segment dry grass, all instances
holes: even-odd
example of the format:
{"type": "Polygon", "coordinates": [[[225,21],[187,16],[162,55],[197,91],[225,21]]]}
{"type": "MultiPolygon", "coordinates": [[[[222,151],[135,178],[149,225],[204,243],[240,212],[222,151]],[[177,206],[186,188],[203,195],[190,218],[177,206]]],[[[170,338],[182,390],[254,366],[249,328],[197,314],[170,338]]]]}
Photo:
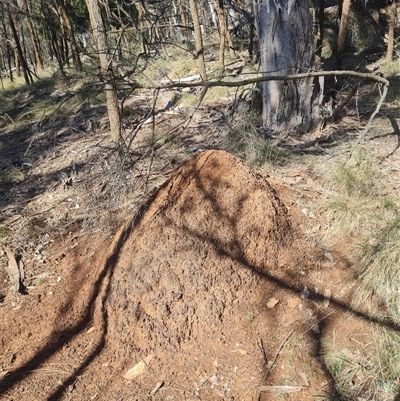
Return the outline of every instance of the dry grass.
{"type": "MultiPolygon", "coordinates": [[[[352,257],[359,283],[353,299],[353,308],[362,309],[370,315],[383,321],[400,323],[400,248],[400,227],[399,198],[384,189],[384,178],[381,171],[381,161],[373,147],[364,146],[347,161],[347,155],[314,165],[314,172],[322,183],[327,196],[321,208],[328,220],[325,242],[333,244],[337,241],[352,243],[352,257]]],[[[371,399],[394,400],[398,389],[398,381],[400,377],[400,366],[397,358],[392,358],[400,352],[400,339],[397,333],[379,326],[373,327],[375,341],[371,346],[359,350],[355,353],[348,350],[332,347],[326,356],[326,363],[334,379],[337,391],[347,400],[371,399]]]]}
{"type": "Polygon", "coordinates": [[[265,138],[257,131],[256,127],[259,126],[259,117],[250,113],[248,109],[237,114],[229,132],[225,145],[226,149],[244,159],[250,166],[257,168],[265,167],[267,165],[283,165],[287,164],[290,155],[282,149],[276,146],[269,140],[265,138]]]}

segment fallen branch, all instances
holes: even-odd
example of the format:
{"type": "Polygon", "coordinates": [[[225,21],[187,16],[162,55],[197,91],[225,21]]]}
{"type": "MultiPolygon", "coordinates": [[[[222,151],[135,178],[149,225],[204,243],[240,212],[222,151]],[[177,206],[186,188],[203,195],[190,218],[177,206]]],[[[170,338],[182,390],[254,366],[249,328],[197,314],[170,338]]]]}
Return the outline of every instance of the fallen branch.
{"type": "Polygon", "coordinates": [[[267,76],[265,75],[258,77],[235,81],[214,80],[208,81],[190,82],[192,83],[180,82],[173,82],[161,85],[148,85],[136,83],[132,85],[136,89],[156,89],[160,90],[167,89],[184,88],[207,87],[207,88],[214,87],[231,87],[244,86],[257,83],[269,81],[281,81],[302,79],[311,77],[334,76],[350,76],[377,82],[385,86],[389,86],[389,81],[381,76],[369,73],[363,73],[347,70],[336,70],[334,71],[319,71],[290,75],[271,75],[267,76]]]}

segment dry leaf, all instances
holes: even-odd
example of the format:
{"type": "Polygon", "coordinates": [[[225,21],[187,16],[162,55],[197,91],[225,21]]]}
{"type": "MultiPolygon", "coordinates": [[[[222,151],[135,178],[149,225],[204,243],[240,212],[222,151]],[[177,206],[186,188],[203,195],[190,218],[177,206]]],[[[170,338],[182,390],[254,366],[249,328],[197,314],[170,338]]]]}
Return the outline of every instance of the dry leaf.
{"type": "Polygon", "coordinates": [[[129,370],[126,373],[123,377],[128,380],[132,380],[144,373],[148,364],[152,358],[154,356],[150,354],[137,364],[129,370]]]}
{"type": "Polygon", "coordinates": [[[287,393],[291,393],[298,392],[306,388],[303,386],[292,386],[288,385],[286,386],[263,386],[259,387],[259,391],[262,392],[272,392],[287,393]]]}
{"type": "Polygon", "coordinates": [[[271,309],[275,307],[279,302],[280,301],[274,298],[271,298],[267,303],[267,307],[271,309]]]}
{"type": "MultiPolygon", "coordinates": [[[[22,278],[21,275],[20,270],[17,262],[13,254],[8,247],[4,247],[4,249],[8,257],[9,261],[8,265],[6,265],[5,269],[8,274],[14,288],[14,291],[17,292],[19,291],[21,282],[21,277],[23,280],[24,273],[23,273],[22,274],[22,278]]],[[[22,272],[24,271],[22,267],[22,272]]]]}

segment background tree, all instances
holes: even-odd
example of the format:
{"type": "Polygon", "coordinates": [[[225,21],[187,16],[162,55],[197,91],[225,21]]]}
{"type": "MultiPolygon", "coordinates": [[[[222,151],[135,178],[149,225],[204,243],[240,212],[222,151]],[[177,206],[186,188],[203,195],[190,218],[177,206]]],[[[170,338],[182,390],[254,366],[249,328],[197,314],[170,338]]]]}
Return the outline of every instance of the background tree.
{"type": "Polygon", "coordinates": [[[224,55],[225,51],[226,35],[227,31],[227,27],[224,9],[224,4],[223,0],[217,0],[218,17],[219,25],[220,46],[219,53],[219,60],[220,68],[224,69],[225,67],[224,55]]]}
{"type": "Polygon", "coordinates": [[[41,52],[39,44],[39,40],[37,36],[36,31],[34,28],[33,16],[30,1],[26,0],[23,0],[23,10],[26,16],[26,21],[28,28],[33,49],[35,61],[36,68],[42,70],[43,68],[43,64],[41,52]]]}
{"type": "Polygon", "coordinates": [[[395,32],[397,13],[397,2],[396,0],[392,0],[389,10],[389,18],[387,43],[387,47],[386,58],[390,60],[393,58],[394,49],[395,37],[395,32]]]}
{"type": "Polygon", "coordinates": [[[347,32],[347,28],[351,4],[351,0],[343,0],[341,11],[340,23],[338,37],[337,53],[338,57],[338,68],[342,68],[343,56],[345,48],[347,32]]]}
{"type": "Polygon", "coordinates": [[[76,41],[73,27],[66,4],[64,0],[57,0],[57,3],[61,18],[64,30],[68,39],[69,45],[71,49],[73,60],[75,67],[78,71],[82,71],[82,64],[80,58],[79,52],[79,48],[76,41]]]}
{"type": "MultiPolygon", "coordinates": [[[[265,76],[277,75],[282,76],[311,71],[314,67],[313,24],[307,0],[288,1],[284,0],[271,1],[267,0],[258,4],[255,13],[257,17],[260,45],[261,69],[265,76]]],[[[266,129],[278,132],[300,131],[306,133],[319,118],[319,104],[322,94],[322,89],[317,81],[312,77],[293,81],[268,81],[263,83],[263,124],[266,129]]]]}
{"type": "Polygon", "coordinates": [[[117,142],[121,139],[121,120],[117,92],[114,83],[113,74],[111,68],[111,62],[107,42],[107,38],[104,24],[102,18],[98,0],[86,0],[92,29],[93,38],[97,49],[100,66],[100,70],[99,74],[101,79],[105,84],[105,90],[108,114],[110,125],[112,139],[117,142]]]}
{"type": "Polygon", "coordinates": [[[23,50],[20,39],[24,37],[18,34],[11,9],[15,4],[7,4],[7,11],[8,19],[11,30],[15,45],[16,51],[16,55],[15,60],[19,59],[18,60],[18,64],[22,69],[22,70],[26,84],[30,85],[33,81],[32,75],[30,70],[25,56],[23,50]]]}
{"type": "Polygon", "coordinates": [[[197,6],[195,0],[189,0],[190,8],[191,13],[193,22],[195,39],[196,49],[196,59],[198,60],[198,64],[202,80],[207,80],[207,77],[204,56],[204,50],[202,38],[202,34],[200,24],[197,6]]]}

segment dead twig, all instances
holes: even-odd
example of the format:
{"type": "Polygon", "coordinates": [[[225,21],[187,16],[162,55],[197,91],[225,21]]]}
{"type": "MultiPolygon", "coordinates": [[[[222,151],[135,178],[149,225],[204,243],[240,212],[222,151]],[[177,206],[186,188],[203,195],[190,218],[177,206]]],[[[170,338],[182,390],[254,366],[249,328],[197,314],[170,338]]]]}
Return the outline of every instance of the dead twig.
{"type": "Polygon", "coordinates": [[[371,115],[369,119],[367,124],[357,140],[351,149],[349,154],[344,164],[344,165],[348,162],[352,155],[354,151],[360,143],[365,137],[369,131],[370,128],[373,120],[376,115],[379,111],[387,95],[388,89],[388,85],[383,85],[383,90],[382,90],[380,99],[374,111],[371,115]]]}
{"type": "Polygon", "coordinates": [[[327,123],[336,121],[340,112],[345,106],[354,96],[362,85],[366,85],[366,84],[370,83],[370,80],[361,80],[361,81],[352,86],[352,87],[347,95],[345,99],[343,99],[340,103],[334,110],[330,118],[328,118],[327,123]]]}
{"type": "Polygon", "coordinates": [[[273,359],[269,362],[268,363],[268,369],[264,377],[263,382],[266,380],[273,368],[275,364],[277,359],[285,345],[294,332],[294,330],[293,328],[281,343],[276,353],[275,354],[273,359]]]}

